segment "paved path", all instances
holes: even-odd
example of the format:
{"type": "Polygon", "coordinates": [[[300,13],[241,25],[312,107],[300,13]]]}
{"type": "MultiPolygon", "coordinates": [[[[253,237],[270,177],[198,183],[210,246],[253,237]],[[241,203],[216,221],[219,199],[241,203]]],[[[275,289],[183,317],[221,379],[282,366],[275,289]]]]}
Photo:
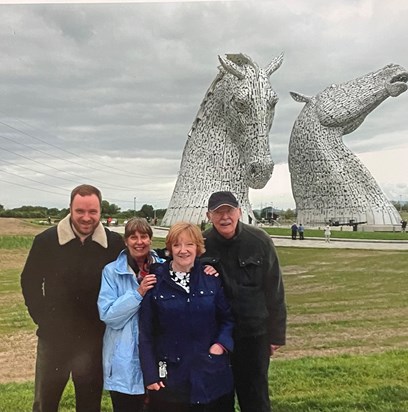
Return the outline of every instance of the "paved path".
{"type": "Polygon", "coordinates": [[[399,250],[408,251],[408,241],[394,241],[372,240],[362,240],[352,239],[346,240],[332,239],[328,244],[324,238],[312,238],[301,240],[293,240],[289,237],[272,236],[273,241],[276,246],[289,247],[299,247],[322,248],[362,249],[381,250],[399,250]]]}
{"type": "MultiPolygon", "coordinates": [[[[406,241],[395,241],[373,240],[364,240],[350,239],[349,240],[341,239],[343,240],[331,239],[330,243],[325,242],[324,238],[306,238],[303,240],[293,240],[289,237],[281,236],[272,236],[275,246],[286,247],[300,247],[323,248],[363,249],[380,250],[399,250],[408,251],[408,235],[406,241]]],[[[153,233],[155,237],[163,238],[167,235],[168,229],[159,227],[153,227],[153,233]]],[[[111,227],[110,229],[116,232],[123,234],[125,229],[122,225],[118,227],[111,227]]]]}

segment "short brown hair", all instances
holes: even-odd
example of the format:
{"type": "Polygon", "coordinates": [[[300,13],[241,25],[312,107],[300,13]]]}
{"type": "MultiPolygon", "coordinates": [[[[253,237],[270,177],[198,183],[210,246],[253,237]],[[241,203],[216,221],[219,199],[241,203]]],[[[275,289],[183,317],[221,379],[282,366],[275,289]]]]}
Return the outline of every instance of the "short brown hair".
{"type": "Polygon", "coordinates": [[[197,246],[197,256],[201,255],[205,252],[204,239],[200,230],[197,225],[191,223],[185,222],[179,222],[172,225],[166,237],[166,249],[171,252],[172,245],[176,243],[181,233],[186,232],[188,235],[197,246]]]}
{"type": "Polygon", "coordinates": [[[148,235],[151,240],[153,236],[153,232],[151,227],[145,218],[141,218],[135,217],[133,218],[132,218],[126,223],[125,227],[125,231],[124,238],[126,239],[128,238],[136,232],[138,232],[141,234],[148,234],[148,235]]]}
{"type": "Polygon", "coordinates": [[[83,184],[78,186],[72,190],[70,200],[70,204],[72,204],[74,199],[76,195],[84,196],[88,196],[95,195],[98,197],[100,205],[102,204],[102,195],[99,189],[91,185],[85,184],[83,184]]]}

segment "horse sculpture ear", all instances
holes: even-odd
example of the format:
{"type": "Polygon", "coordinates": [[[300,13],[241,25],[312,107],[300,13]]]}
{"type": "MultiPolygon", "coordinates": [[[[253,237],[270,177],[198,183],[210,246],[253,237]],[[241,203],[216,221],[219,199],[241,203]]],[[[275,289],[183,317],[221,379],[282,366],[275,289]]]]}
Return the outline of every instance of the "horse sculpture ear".
{"type": "Polygon", "coordinates": [[[290,92],[290,94],[293,99],[298,102],[304,103],[308,103],[311,99],[311,98],[307,96],[300,93],[292,92],[290,92]]]}
{"type": "Polygon", "coordinates": [[[235,76],[239,79],[241,80],[245,78],[245,72],[241,67],[229,60],[222,58],[224,57],[218,56],[218,58],[223,68],[229,73],[235,76]]]}
{"type": "Polygon", "coordinates": [[[265,69],[266,72],[268,76],[272,76],[270,75],[277,70],[281,65],[283,61],[283,59],[284,53],[282,52],[279,56],[272,60],[272,61],[265,69]]]}

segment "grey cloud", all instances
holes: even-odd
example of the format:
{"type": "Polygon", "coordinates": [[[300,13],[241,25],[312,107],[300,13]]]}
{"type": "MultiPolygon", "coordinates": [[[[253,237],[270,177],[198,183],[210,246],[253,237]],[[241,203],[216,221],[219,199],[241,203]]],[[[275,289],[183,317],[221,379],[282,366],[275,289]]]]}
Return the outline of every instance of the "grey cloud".
{"type": "MultiPolygon", "coordinates": [[[[150,200],[161,199],[161,206],[165,207],[175,180],[187,135],[207,88],[217,74],[218,54],[244,52],[264,67],[283,50],[285,54],[283,66],[270,78],[279,98],[270,138],[273,161],[277,164],[287,162],[287,147],[293,123],[303,106],[290,97],[289,90],[313,96],[333,83],[350,80],[392,62],[407,66],[407,46],[404,42],[408,10],[404,3],[394,0],[382,4],[372,1],[296,1],[277,1],[198,2],[114,4],[1,5],[3,23],[0,29],[0,85],[2,92],[0,107],[1,120],[61,148],[106,164],[106,173],[89,165],[86,176],[99,177],[99,181],[109,181],[109,167],[119,162],[131,169],[131,161],[142,154],[153,177],[167,175],[168,179],[157,178],[158,186],[149,181],[149,192],[140,180],[129,177],[127,184],[134,189],[143,187],[150,200]],[[162,162],[154,163],[160,157],[162,162]]],[[[389,99],[373,112],[358,130],[345,138],[346,145],[358,152],[397,146],[403,143],[407,132],[405,116],[408,93],[394,99],[389,99]]],[[[1,125],[0,133],[17,139],[15,145],[0,138],[0,146],[25,155],[30,155],[30,148],[19,145],[19,141],[52,153],[63,168],[66,154],[1,125]]],[[[28,198],[36,192],[21,189],[0,203],[18,206],[20,197],[28,198]]],[[[0,150],[0,158],[22,162],[22,158],[0,150]]],[[[3,193],[11,193],[10,185],[0,183],[3,193]]],[[[45,184],[55,184],[51,178],[44,179],[45,184]]],[[[38,152],[32,151],[33,158],[42,157],[38,152]]],[[[0,160],[0,179],[3,166],[0,160]]],[[[71,189],[68,182],[63,188],[71,189]]]]}

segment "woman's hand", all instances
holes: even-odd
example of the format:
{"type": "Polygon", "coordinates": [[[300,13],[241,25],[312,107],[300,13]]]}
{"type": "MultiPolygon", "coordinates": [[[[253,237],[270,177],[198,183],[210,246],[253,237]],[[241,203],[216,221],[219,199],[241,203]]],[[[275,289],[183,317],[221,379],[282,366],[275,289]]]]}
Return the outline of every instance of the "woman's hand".
{"type": "Polygon", "coordinates": [[[216,343],[212,345],[209,350],[209,353],[215,355],[222,355],[224,353],[224,349],[220,344],[216,343]]]}
{"type": "Polygon", "coordinates": [[[165,387],[164,383],[161,381],[159,381],[159,382],[148,385],[147,388],[149,390],[156,391],[160,390],[160,389],[165,387]]]}
{"type": "Polygon", "coordinates": [[[210,275],[213,276],[218,277],[219,275],[218,271],[212,266],[210,265],[205,265],[204,268],[204,272],[206,275],[210,275]]]}
{"type": "Polygon", "coordinates": [[[156,276],[153,274],[147,274],[142,280],[137,290],[140,294],[143,298],[144,297],[148,290],[152,289],[156,283],[157,281],[156,276]]]}

